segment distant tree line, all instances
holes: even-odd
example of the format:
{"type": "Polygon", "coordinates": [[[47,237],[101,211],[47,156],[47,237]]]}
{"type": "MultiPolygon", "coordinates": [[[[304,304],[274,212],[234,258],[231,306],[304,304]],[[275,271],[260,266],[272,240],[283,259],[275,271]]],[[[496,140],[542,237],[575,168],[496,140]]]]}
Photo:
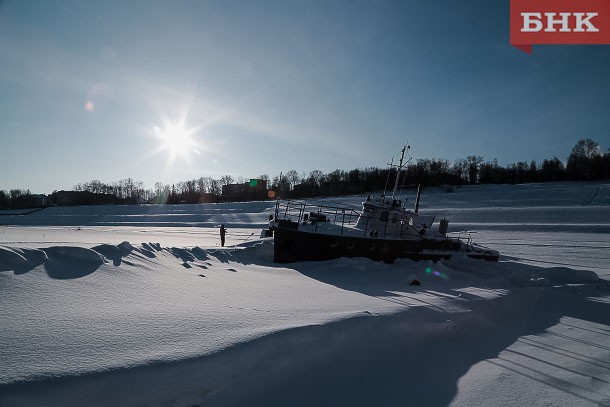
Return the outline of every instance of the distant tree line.
{"type": "MultiPolygon", "coordinates": [[[[86,191],[94,193],[98,193],[114,195],[125,202],[134,204],[141,203],[172,204],[184,203],[219,202],[222,191],[222,186],[230,184],[234,182],[233,176],[225,175],[218,179],[214,179],[210,177],[201,177],[198,179],[183,181],[173,184],[164,184],[159,182],[155,183],[153,190],[144,188],[143,182],[134,180],[129,178],[110,184],[105,184],[98,180],[91,181],[81,184],[77,184],[74,188],[75,191],[86,191]]],[[[240,177],[239,181],[244,182],[240,177]]]]}
{"type": "MultiPolygon", "coordinates": [[[[499,184],[568,181],[593,181],[610,179],[610,150],[603,153],[598,143],[589,138],[578,141],[568,157],[566,165],[558,158],[546,159],[539,164],[534,161],[515,163],[501,167],[496,160],[486,161],[481,156],[473,155],[450,162],[445,159],[419,159],[408,165],[400,186],[407,187],[419,184],[428,186],[476,184],[499,184]]],[[[152,189],[145,189],[143,182],[128,178],[109,184],[96,180],[75,185],[73,190],[81,194],[71,195],[71,204],[128,204],[147,203],[166,204],[216,202],[222,201],[222,186],[246,181],[242,178],[235,179],[230,175],[224,175],[218,179],[203,177],[170,185],[157,182],[152,189]]],[[[270,178],[267,174],[257,177],[266,181],[270,192],[269,197],[290,197],[329,196],[364,193],[392,188],[395,178],[395,171],[388,168],[369,167],[347,171],[337,169],[326,174],[318,170],[300,174],[294,169],[270,178]]],[[[0,191],[0,209],[30,208],[49,205],[62,204],[66,191],[54,191],[49,197],[31,194],[29,190],[15,189],[8,191],[0,191]]]]}
{"type": "Polygon", "coordinates": [[[25,207],[37,207],[36,202],[29,202],[35,200],[33,196],[29,190],[21,189],[13,189],[9,191],[0,190],[0,209],[9,209],[25,207]],[[33,206],[25,206],[31,203],[33,206]]]}
{"type": "MultiPolygon", "coordinates": [[[[501,167],[496,160],[486,161],[480,156],[473,155],[459,159],[452,163],[445,159],[418,159],[407,167],[401,185],[407,187],[420,184],[428,186],[476,184],[507,184],[564,181],[593,181],[610,179],[610,150],[603,154],[598,143],[590,139],[578,140],[570,154],[566,166],[559,158],[545,159],[540,165],[536,161],[515,163],[501,167]]],[[[271,188],[278,191],[289,191],[283,194],[290,197],[326,196],[361,193],[392,188],[395,175],[388,176],[389,169],[372,168],[356,169],[350,171],[336,170],[328,174],[324,174],[316,170],[300,176],[293,170],[286,173],[282,180],[274,179],[271,188]],[[389,179],[392,185],[387,185],[389,179]]]]}

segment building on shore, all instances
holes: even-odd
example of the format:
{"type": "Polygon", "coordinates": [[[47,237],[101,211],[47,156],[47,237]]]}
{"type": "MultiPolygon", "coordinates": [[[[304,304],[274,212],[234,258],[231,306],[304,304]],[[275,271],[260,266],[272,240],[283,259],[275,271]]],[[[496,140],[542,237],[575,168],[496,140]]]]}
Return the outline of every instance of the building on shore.
{"type": "Polygon", "coordinates": [[[263,200],[268,199],[267,180],[261,179],[251,179],[245,183],[222,185],[222,196],[223,200],[232,202],[239,201],[244,201],[263,200]]]}

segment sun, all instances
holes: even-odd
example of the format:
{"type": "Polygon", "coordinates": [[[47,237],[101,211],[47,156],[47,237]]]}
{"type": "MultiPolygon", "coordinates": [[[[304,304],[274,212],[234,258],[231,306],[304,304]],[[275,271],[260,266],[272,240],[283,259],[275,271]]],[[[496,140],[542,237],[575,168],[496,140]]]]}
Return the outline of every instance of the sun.
{"type": "Polygon", "coordinates": [[[162,141],[161,149],[169,150],[170,158],[173,158],[178,155],[185,157],[187,157],[190,152],[197,152],[197,144],[193,138],[194,130],[192,129],[187,129],[183,124],[166,124],[163,128],[157,127],[154,128],[155,133],[162,141]]]}
{"type": "Polygon", "coordinates": [[[163,133],[163,140],[167,149],[174,155],[178,154],[182,155],[186,155],[192,143],[190,139],[191,135],[184,127],[180,126],[171,126],[163,133]]]}

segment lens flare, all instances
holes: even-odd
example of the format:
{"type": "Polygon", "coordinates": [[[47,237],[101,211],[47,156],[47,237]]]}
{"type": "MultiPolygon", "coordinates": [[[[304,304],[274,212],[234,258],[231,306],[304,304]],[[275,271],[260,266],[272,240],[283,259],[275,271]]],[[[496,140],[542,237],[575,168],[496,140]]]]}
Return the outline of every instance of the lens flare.
{"type": "Polygon", "coordinates": [[[433,275],[442,279],[447,280],[449,279],[448,275],[444,273],[434,270],[433,271],[431,267],[427,267],[425,270],[426,273],[429,274],[433,275]]]}

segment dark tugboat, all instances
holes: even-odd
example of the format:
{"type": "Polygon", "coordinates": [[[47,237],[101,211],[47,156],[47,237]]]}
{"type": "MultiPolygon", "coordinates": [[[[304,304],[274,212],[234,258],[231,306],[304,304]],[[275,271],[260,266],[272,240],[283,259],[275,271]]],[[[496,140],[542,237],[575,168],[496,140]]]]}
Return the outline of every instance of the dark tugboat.
{"type": "Polygon", "coordinates": [[[491,261],[499,261],[499,252],[473,243],[469,233],[463,232],[456,235],[448,235],[448,221],[442,218],[436,231],[431,231],[435,217],[419,214],[419,205],[420,189],[418,189],[414,210],[405,209],[404,202],[397,197],[400,174],[408,162],[404,162],[405,154],[411,148],[405,145],[402,149],[392,196],[386,198],[385,193],[377,198],[368,197],[362,204],[361,209],[329,204],[318,204],[292,200],[284,201],[277,201],[274,215],[269,223],[269,229],[274,237],[274,262],[314,261],[327,260],[343,257],[362,257],[390,263],[399,258],[409,258],[415,260],[434,260],[447,259],[453,256],[464,256],[491,261]]]}

